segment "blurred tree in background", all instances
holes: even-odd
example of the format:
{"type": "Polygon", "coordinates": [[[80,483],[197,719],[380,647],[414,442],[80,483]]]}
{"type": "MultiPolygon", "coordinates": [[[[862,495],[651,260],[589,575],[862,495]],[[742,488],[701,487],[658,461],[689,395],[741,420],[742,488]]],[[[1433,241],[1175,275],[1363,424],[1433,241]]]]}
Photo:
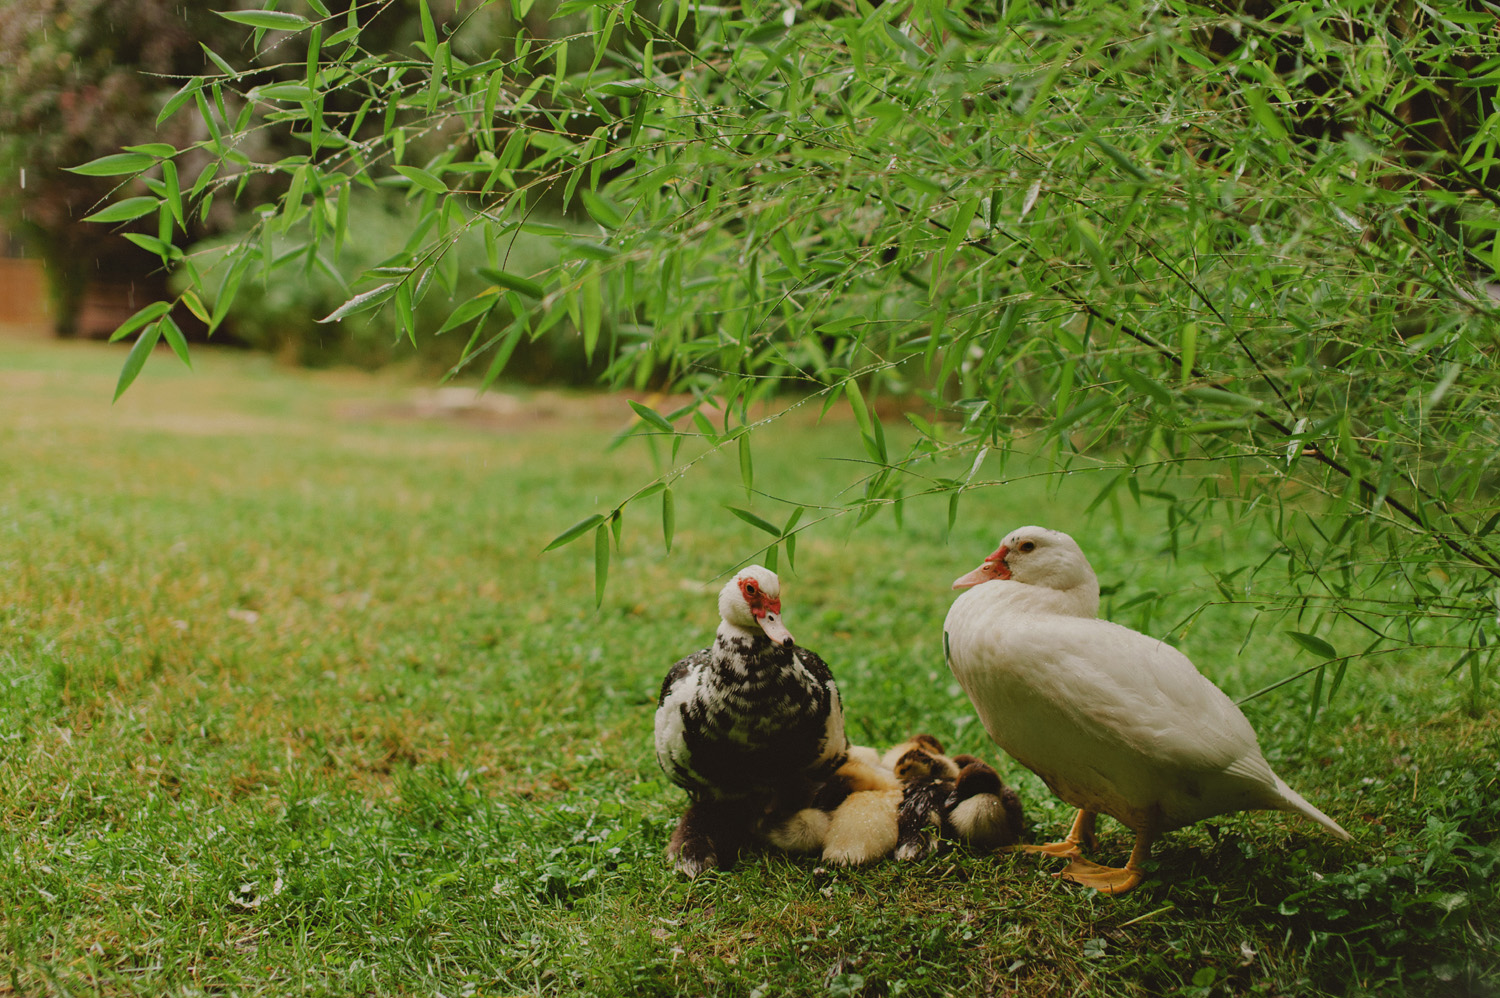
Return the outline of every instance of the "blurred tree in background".
{"type": "MultiPolygon", "coordinates": [[[[96,332],[109,332],[137,307],[167,294],[165,272],[155,254],[80,221],[91,209],[117,189],[119,178],[77,175],[64,169],[131,145],[160,141],[184,148],[201,136],[201,124],[182,116],[165,123],[159,133],[149,127],[167,96],[177,87],[172,78],[202,72],[207,63],[198,41],[229,40],[233,27],[201,5],[165,0],[7,0],[0,10],[0,144],[0,209],[10,229],[25,240],[45,263],[57,327],[64,336],[78,333],[81,319],[96,332]],[[83,315],[92,283],[94,315],[83,315]]],[[[200,221],[189,230],[189,239],[208,231],[200,221]]],[[[130,194],[148,194],[144,183],[130,185],[130,194]]],[[[155,220],[140,232],[155,235],[155,220]]]]}
{"type": "MultiPolygon", "coordinates": [[[[456,336],[455,366],[493,382],[523,343],[572,342],[615,386],[669,386],[687,400],[669,412],[637,405],[640,432],[671,441],[672,463],[607,514],[588,517],[554,543],[592,536],[601,588],[627,507],[658,496],[669,544],[673,483],[693,465],[674,463],[684,439],[736,452],[747,493],[754,493],[752,441],[775,428],[755,404],[776,397],[846,404],[869,458],[842,504],[810,511],[801,497],[764,497],[748,519],[767,530],[770,560],[821,519],[901,511],[914,496],[948,496],[949,522],[966,491],[1003,488],[1012,454],[1090,490],[1093,508],[1128,500],[1159,503],[1171,546],[1220,519],[1260,518],[1278,541],[1262,561],[1218,576],[1219,597],[1293,615],[1292,638],[1313,656],[1314,706],[1351,659],[1427,647],[1469,672],[1476,700],[1494,673],[1500,588],[1496,459],[1500,452],[1500,327],[1491,289],[1499,265],[1500,33],[1486,4],[1343,1],[1322,5],[1085,2],[958,9],[930,0],[742,4],[567,0],[543,23],[530,0],[463,4],[449,13],[418,0],[416,32],[396,45],[371,33],[387,4],[341,12],[313,0],[294,9],[226,12],[252,39],[181,83],[160,114],[204,131],[195,142],[153,155],[152,168],[207,155],[174,186],[106,208],[100,220],[150,219],[174,232],[210,198],[235,196],[246,227],[212,254],[162,258],[180,278],[176,300],[216,327],[250,284],[328,277],[349,292],[324,318],[333,325],[380,313],[412,343],[456,336]],[[343,263],[364,229],[359,199],[377,191],[402,197],[419,219],[403,245],[374,262],[343,263]],[[896,447],[873,402],[881,393],[922,401],[896,447]],[[272,197],[237,196],[246,175],[290,178],[272,197]],[[271,135],[293,154],[247,156],[250,139],[271,135]]],[[[165,300],[141,311],[116,334],[137,336],[119,383],[124,391],[161,337],[187,356],[165,300]]],[[[147,165],[108,160],[94,169],[136,173],[147,165]]]]}
{"type": "MultiPolygon", "coordinates": [[[[284,196],[294,178],[293,171],[264,165],[295,160],[309,148],[306,134],[256,123],[217,156],[202,144],[211,134],[204,117],[159,114],[184,80],[215,69],[219,52],[234,58],[249,42],[244,25],[218,15],[211,6],[154,0],[50,0],[34,3],[0,2],[0,61],[10,67],[0,79],[0,216],[45,264],[56,323],[60,335],[107,336],[141,306],[183,290],[182,275],[169,282],[182,250],[193,247],[204,256],[238,240],[260,220],[243,206],[284,196]],[[143,215],[112,236],[81,220],[111,197],[166,197],[173,184],[197,209],[171,221],[143,215]],[[136,177],[126,170],[132,160],[106,159],[104,166],[75,173],[72,168],[122,151],[151,166],[136,177]],[[232,180],[234,199],[214,198],[232,180]],[[162,157],[160,145],[183,152],[162,157]]],[[[431,361],[451,365],[461,348],[444,339],[402,343],[391,317],[371,313],[335,327],[314,321],[349,297],[348,282],[331,266],[317,266],[295,282],[264,282],[243,288],[229,327],[233,341],[309,364],[340,362],[374,366],[418,352],[431,361]]],[[[422,207],[394,192],[371,188],[354,192],[355,213],[363,220],[362,238],[347,250],[341,264],[355,273],[376,266],[422,227],[422,207]]],[[[332,7],[359,27],[362,44],[381,51],[398,51],[423,37],[419,3],[358,4],[343,0],[332,7]]],[[[514,360],[529,377],[562,380],[592,379],[601,371],[568,343],[524,344],[514,360]]],[[[467,16],[468,31],[453,43],[461,56],[483,56],[469,48],[510,44],[515,22],[509,11],[493,7],[467,16]]],[[[301,79],[304,65],[269,60],[256,77],[263,84],[301,79]]],[[[329,114],[357,116],[362,103],[349,91],[333,89],[322,104],[329,114]]],[[[208,91],[225,116],[238,115],[246,105],[234,87],[208,91]]],[[[207,326],[180,304],[171,317],[187,336],[201,335],[207,326]]],[[[527,11],[534,30],[548,30],[547,7],[527,11]]],[[[430,326],[445,319],[433,301],[422,314],[430,326]]],[[[453,2],[434,4],[438,18],[457,16],[453,2]]],[[[366,139],[382,134],[378,117],[360,129],[366,139]]],[[[556,254],[534,242],[526,248],[549,260],[556,254]]]]}

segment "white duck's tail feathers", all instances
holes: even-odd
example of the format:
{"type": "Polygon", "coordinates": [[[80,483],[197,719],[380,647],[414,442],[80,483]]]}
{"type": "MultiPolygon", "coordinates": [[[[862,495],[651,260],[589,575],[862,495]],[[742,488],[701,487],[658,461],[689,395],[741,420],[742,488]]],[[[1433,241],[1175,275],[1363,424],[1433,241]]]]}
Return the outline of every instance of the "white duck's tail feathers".
{"type": "Polygon", "coordinates": [[[1318,823],[1338,838],[1348,841],[1353,839],[1339,824],[1305,799],[1278,777],[1276,781],[1277,788],[1283,800],[1278,809],[1300,814],[1318,823]]]}

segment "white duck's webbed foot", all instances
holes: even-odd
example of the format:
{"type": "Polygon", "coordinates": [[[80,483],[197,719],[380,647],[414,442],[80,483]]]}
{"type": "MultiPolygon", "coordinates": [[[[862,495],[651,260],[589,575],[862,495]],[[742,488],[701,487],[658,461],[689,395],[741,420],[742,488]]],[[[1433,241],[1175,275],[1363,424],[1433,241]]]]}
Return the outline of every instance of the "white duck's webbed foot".
{"type": "Polygon", "coordinates": [[[1062,858],[1082,860],[1084,849],[1091,851],[1097,846],[1094,831],[1096,812],[1079,810],[1068,835],[1064,840],[1040,845],[1018,845],[1013,848],[1019,851],[1037,853],[1062,858]]]}
{"type": "Polygon", "coordinates": [[[1122,894],[1138,886],[1144,879],[1143,863],[1149,856],[1154,837],[1150,831],[1139,831],[1125,868],[1113,868],[1094,863],[1079,855],[1071,858],[1069,865],[1054,876],[1113,895],[1122,894]]]}
{"type": "Polygon", "coordinates": [[[1016,851],[1041,854],[1058,858],[1081,859],[1083,854],[1080,844],[1071,840],[1065,840],[1037,845],[1025,844],[1013,846],[1012,849],[1016,851]]]}
{"type": "Polygon", "coordinates": [[[1123,868],[1113,868],[1094,863],[1080,856],[1073,859],[1065,869],[1052,875],[1067,881],[1096,889],[1103,893],[1116,894],[1124,893],[1139,885],[1145,877],[1142,871],[1129,865],[1123,868]]]}

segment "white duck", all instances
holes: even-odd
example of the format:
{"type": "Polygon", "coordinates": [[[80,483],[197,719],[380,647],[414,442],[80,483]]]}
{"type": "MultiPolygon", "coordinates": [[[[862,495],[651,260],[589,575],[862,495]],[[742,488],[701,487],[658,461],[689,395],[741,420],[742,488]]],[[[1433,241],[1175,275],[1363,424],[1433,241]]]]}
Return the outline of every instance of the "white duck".
{"type": "Polygon", "coordinates": [[[1121,893],[1141,883],[1143,865],[1158,834],[1219,814],[1247,810],[1282,810],[1303,814],[1344,840],[1348,832],[1286,785],[1263,759],[1254,730],[1235,704],[1178,651],[1162,641],[1096,617],[1099,603],[1099,582],[1079,546],[1066,534],[1029,525],[1011,533],[980,567],[955,581],[952,588],[968,590],[954,602],[945,620],[944,647],[949,665],[996,744],[1042,778],[1059,797],[1080,810],[1063,842],[1022,848],[1072,860],[1061,877],[1106,892],[1121,893]],[[1083,859],[1082,846],[1092,843],[1093,825],[1099,812],[1114,817],[1137,833],[1134,847],[1125,868],[1104,867],[1083,859]]]}
{"type": "Polygon", "coordinates": [[[826,663],[812,651],[798,647],[781,619],[779,577],[761,566],[749,566],[728,582],[718,596],[721,619],[713,645],[675,663],[663,682],[655,718],[655,752],[665,775],[688,792],[689,805],[674,831],[667,853],[681,871],[692,877],[706,869],[731,863],[744,840],[768,820],[808,805],[816,791],[843,764],[849,749],[838,688],[826,663]]]}

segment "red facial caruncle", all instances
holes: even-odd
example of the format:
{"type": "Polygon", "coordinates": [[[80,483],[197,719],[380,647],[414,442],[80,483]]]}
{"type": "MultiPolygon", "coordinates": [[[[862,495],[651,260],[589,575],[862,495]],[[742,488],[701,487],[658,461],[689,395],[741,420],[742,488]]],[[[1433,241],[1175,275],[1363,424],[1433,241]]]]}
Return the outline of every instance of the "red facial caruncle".
{"type": "Polygon", "coordinates": [[[779,598],[771,598],[767,596],[754,579],[746,578],[740,578],[739,587],[746,604],[757,619],[763,619],[769,614],[779,615],[781,610],[781,603],[779,598]]]}

